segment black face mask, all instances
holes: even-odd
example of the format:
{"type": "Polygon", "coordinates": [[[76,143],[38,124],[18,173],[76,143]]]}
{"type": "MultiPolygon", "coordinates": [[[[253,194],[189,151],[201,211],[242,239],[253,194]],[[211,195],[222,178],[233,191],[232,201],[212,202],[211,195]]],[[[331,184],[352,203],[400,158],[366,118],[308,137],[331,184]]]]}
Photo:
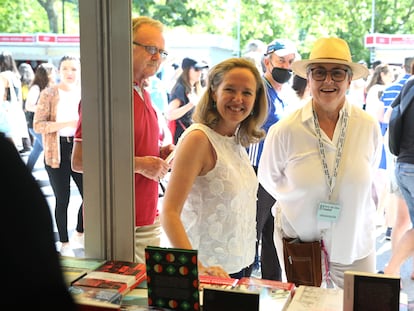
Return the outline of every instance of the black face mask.
{"type": "Polygon", "coordinates": [[[283,84],[287,82],[288,82],[291,77],[291,70],[283,68],[274,67],[272,70],[272,78],[278,83],[283,84]]]}

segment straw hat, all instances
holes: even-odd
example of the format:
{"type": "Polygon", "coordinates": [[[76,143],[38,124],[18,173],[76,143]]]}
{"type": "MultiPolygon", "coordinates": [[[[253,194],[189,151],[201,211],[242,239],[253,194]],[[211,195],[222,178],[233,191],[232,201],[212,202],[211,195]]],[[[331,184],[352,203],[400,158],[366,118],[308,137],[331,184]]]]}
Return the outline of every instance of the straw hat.
{"type": "Polygon", "coordinates": [[[360,64],[352,62],[352,58],[348,44],[343,39],[330,37],[332,38],[319,38],[314,44],[308,60],[303,60],[295,61],[292,65],[292,70],[298,75],[304,78],[307,78],[307,68],[310,64],[327,63],[342,64],[351,68],[353,75],[352,80],[354,80],[368,76],[369,72],[367,68],[360,64]]]}

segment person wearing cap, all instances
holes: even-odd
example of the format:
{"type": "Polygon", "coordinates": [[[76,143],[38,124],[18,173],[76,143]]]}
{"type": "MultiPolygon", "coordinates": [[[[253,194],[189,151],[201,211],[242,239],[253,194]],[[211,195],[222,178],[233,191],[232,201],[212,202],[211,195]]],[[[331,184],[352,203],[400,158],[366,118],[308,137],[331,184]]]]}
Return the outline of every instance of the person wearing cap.
{"type": "Polygon", "coordinates": [[[375,219],[376,209],[372,196],[373,178],[381,157],[382,137],[378,122],[366,112],[347,100],[346,94],[352,80],[367,76],[368,68],[352,61],[350,50],[346,41],[339,38],[330,37],[317,40],[312,48],[309,59],[296,61],[292,65],[293,71],[300,76],[307,79],[312,93],[312,98],[306,105],[287,116],[269,129],[265,142],[258,172],[259,183],[278,201],[274,208],[275,218],[275,241],[283,271],[284,271],[282,237],[295,238],[308,242],[322,240],[322,259],[323,285],[343,287],[344,272],[348,270],[375,272],[376,264],[375,232],[376,226],[375,219]]]}
{"type": "MultiPolygon", "coordinates": [[[[268,117],[263,127],[266,133],[270,127],[282,118],[287,103],[283,99],[289,92],[293,92],[287,83],[291,77],[291,65],[298,56],[298,53],[294,43],[287,39],[276,39],[267,46],[263,61],[265,67],[265,71],[262,77],[266,87],[268,104],[268,117]]],[[[271,208],[275,201],[273,197],[266,192],[260,184],[259,185],[257,204],[257,228],[256,265],[259,260],[259,246],[261,242],[260,266],[262,278],[273,280],[281,280],[281,271],[277,254],[273,239],[274,219],[271,212],[271,208]]],[[[251,163],[256,172],[258,167],[263,147],[263,141],[248,146],[248,152],[251,163]]]]}
{"type": "Polygon", "coordinates": [[[169,121],[169,127],[173,136],[173,141],[175,145],[179,138],[186,128],[192,124],[192,115],[195,107],[203,91],[200,78],[201,78],[202,70],[209,68],[206,62],[199,62],[194,59],[186,57],[182,61],[182,66],[181,64],[182,71],[171,91],[169,105],[167,113],[167,118],[169,121]]]}

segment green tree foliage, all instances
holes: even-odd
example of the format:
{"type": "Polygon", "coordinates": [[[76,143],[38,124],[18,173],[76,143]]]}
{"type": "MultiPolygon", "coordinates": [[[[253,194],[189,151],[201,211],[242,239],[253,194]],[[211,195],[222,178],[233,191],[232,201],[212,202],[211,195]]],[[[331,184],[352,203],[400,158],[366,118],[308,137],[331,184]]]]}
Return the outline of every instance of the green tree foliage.
{"type": "Polygon", "coordinates": [[[7,33],[16,33],[49,32],[48,21],[46,13],[39,4],[35,1],[11,0],[0,0],[0,32],[7,33]]]}
{"type": "Polygon", "coordinates": [[[79,33],[79,23],[78,0],[0,0],[0,32],[7,33],[36,33],[40,32],[53,33],[63,33],[63,25],[65,25],[65,33],[75,34],[79,33]],[[64,4],[64,18],[62,10],[64,4]]]}
{"type": "Polygon", "coordinates": [[[139,16],[137,15],[149,16],[156,19],[169,26],[169,27],[184,26],[192,27],[197,21],[202,20],[206,17],[204,13],[193,8],[192,7],[188,0],[168,0],[164,1],[144,0],[132,0],[133,11],[133,15],[139,16]]]}
{"type": "Polygon", "coordinates": [[[408,0],[393,1],[385,0],[375,0],[371,1],[353,0],[333,2],[329,0],[291,0],[290,3],[295,14],[296,28],[300,35],[300,47],[302,55],[307,57],[313,41],[317,38],[323,36],[337,36],[346,40],[350,45],[354,60],[358,60],[362,59],[369,60],[369,51],[364,46],[364,41],[365,35],[369,34],[372,30],[372,22],[374,22],[374,27],[373,31],[376,33],[399,34],[414,33],[414,23],[410,21],[410,16],[414,8],[414,0],[408,0]],[[375,9],[372,15],[373,3],[375,9]]]}
{"type": "Polygon", "coordinates": [[[250,39],[259,39],[267,43],[276,38],[290,38],[297,43],[301,56],[307,58],[313,41],[322,36],[337,36],[346,40],[350,45],[354,60],[364,59],[369,62],[370,51],[364,47],[364,36],[370,33],[374,21],[374,32],[394,34],[414,33],[414,22],[409,21],[414,8],[414,0],[370,0],[351,0],[341,1],[321,0],[208,0],[186,1],[168,0],[133,0],[134,11],[139,15],[149,15],[164,22],[169,27],[185,26],[192,32],[204,32],[227,35],[239,40],[241,50],[250,39]],[[372,14],[372,3],[375,3],[374,18],[372,14]]]}
{"type": "MultiPolygon", "coordinates": [[[[372,31],[378,33],[401,34],[414,33],[414,23],[409,19],[414,10],[414,0],[347,0],[341,1],[319,0],[159,0],[132,0],[133,15],[146,15],[162,21],[169,28],[181,27],[192,33],[206,33],[226,35],[236,39],[241,50],[250,39],[259,39],[267,43],[276,38],[289,38],[296,42],[302,57],[307,57],[312,44],[316,38],[323,36],[338,36],[344,38],[350,45],[354,60],[364,59],[369,62],[369,50],[364,47],[364,37],[372,31]],[[372,13],[373,3],[375,3],[374,16],[372,13]]],[[[79,33],[78,0],[0,0],[0,32],[13,33],[17,32],[26,33],[44,32],[61,33],[65,24],[65,33],[79,33]],[[64,23],[62,19],[64,3],[64,23]]]]}

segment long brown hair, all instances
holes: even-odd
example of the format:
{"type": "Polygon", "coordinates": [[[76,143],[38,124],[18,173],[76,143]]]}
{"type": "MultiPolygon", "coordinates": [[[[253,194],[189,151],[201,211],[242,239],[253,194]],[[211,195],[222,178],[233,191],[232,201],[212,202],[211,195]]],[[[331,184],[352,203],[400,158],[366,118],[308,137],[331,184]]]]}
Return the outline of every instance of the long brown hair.
{"type": "Polygon", "coordinates": [[[193,116],[194,121],[204,124],[212,128],[216,126],[221,117],[216,107],[213,98],[213,94],[222,82],[226,73],[235,68],[246,68],[252,72],[256,81],[256,96],[254,106],[251,115],[242,121],[236,134],[236,136],[240,144],[246,147],[263,139],[265,135],[265,131],[261,128],[267,117],[268,106],[266,92],[261,75],[254,63],[247,59],[243,58],[229,58],[216,65],[209,71],[207,83],[207,88],[195,109],[193,116]]]}
{"type": "Polygon", "coordinates": [[[382,72],[383,74],[387,74],[390,70],[390,67],[386,64],[381,64],[376,67],[372,77],[368,85],[367,86],[366,91],[368,92],[370,88],[374,85],[378,84],[383,85],[385,84],[381,76],[382,72]]]}

